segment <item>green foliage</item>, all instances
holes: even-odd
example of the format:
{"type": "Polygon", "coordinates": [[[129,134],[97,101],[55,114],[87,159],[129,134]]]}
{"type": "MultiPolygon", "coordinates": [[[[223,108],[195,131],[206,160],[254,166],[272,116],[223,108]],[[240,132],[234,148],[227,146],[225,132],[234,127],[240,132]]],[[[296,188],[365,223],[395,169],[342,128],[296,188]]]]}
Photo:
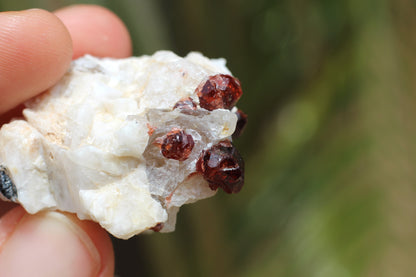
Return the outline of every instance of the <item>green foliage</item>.
{"type": "MultiPolygon", "coordinates": [[[[246,186],[239,195],[228,196],[221,193],[216,197],[182,209],[178,218],[177,232],[136,237],[126,243],[115,240],[117,272],[120,276],[287,276],[345,277],[366,276],[415,276],[416,243],[415,207],[416,191],[415,156],[416,114],[415,104],[416,38],[413,28],[416,24],[416,4],[409,0],[348,0],[344,1],[268,0],[247,1],[133,0],[89,1],[109,7],[125,21],[133,37],[135,55],[148,54],[160,49],[170,49],[182,55],[192,50],[198,50],[211,57],[226,57],[231,70],[242,82],[245,93],[239,105],[249,116],[249,124],[245,134],[236,142],[246,159],[246,186]]],[[[1,10],[41,7],[50,10],[79,1],[4,1],[0,2],[1,10]]]]}

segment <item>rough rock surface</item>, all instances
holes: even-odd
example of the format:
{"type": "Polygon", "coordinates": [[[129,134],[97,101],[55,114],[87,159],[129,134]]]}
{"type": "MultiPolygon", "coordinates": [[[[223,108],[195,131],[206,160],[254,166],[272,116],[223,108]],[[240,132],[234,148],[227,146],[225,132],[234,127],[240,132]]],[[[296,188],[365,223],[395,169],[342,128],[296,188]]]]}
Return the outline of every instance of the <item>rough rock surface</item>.
{"type": "Polygon", "coordinates": [[[151,56],[135,57],[119,60],[106,58],[102,59],[86,56],[76,60],[61,81],[47,92],[26,103],[26,108],[23,113],[25,119],[17,119],[1,127],[0,134],[0,198],[18,202],[31,214],[46,209],[57,209],[75,213],[82,219],[93,219],[116,237],[126,239],[145,230],[152,229],[168,233],[174,229],[177,213],[181,205],[214,195],[216,191],[196,170],[196,164],[203,151],[221,141],[230,140],[237,124],[236,108],[207,110],[200,107],[196,89],[211,76],[222,74],[231,75],[223,59],[210,60],[198,53],[190,53],[184,59],[168,51],[160,51],[151,56]],[[176,158],[178,154],[169,151],[185,151],[185,156],[176,158]],[[181,148],[182,139],[187,143],[181,148]]]}

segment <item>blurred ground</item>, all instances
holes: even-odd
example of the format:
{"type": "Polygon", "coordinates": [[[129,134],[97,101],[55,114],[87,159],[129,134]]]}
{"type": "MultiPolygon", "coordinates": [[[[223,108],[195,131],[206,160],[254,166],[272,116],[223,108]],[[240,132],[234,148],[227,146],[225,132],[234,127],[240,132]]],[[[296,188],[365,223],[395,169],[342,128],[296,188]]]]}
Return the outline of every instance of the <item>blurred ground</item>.
{"type": "MultiPolygon", "coordinates": [[[[347,0],[343,1],[271,0],[242,1],[232,0],[179,1],[159,0],[99,0],[82,2],[103,5],[117,13],[126,23],[133,37],[135,55],[150,54],[159,49],[170,49],[182,55],[195,49],[210,57],[225,57],[232,72],[241,80],[245,94],[238,104],[249,116],[249,124],[245,134],[235,142],[246,160],[246,186],[239,195],[228,196],[221,193],[216,197],[182,209],[178,217],[177,229],[174,233],[138,236],[128,241],[114,240],[116,253],[116,273],[120,276],[290,276],[344,277],[369,276],[416,276],[416,270],[416,170],[416,123],[415,93],[416,83],[416,2],[409,0],[347,0]]],[[[0,0],[0,11],[37,7],[52,10],[78,1],[56,0],[0,0]]]]}

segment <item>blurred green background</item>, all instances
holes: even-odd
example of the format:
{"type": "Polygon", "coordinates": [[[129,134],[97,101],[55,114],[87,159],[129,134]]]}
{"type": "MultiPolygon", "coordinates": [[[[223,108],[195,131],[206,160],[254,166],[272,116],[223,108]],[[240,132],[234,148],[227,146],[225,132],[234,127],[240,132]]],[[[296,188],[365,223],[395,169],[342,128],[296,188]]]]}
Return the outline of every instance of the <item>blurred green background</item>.
{"type": "Polygon", "coordinates": [[[244,95],[238,104],[249,116],[249,124],[243,136],[235,142],[246,160],[246,184],[240,194],[229,196],[220,192],[216,197],[182,208],[178,216],[177,231],[169,234],[140,235],[128,241],[114,240],[116,255],[116,275],[121,276],[288,276],[336,277],[375,276],[416,276],[416,171],[416,123],[415,93],[416,83],[416,2],[411,0],[347,0],[343,1],[271,0],[242,1],[232,0],[154,0],[106,0],[98,1],[40,0],[0,0],[0,10],[16,10],[37,7],[52,10],[74,3],[92,3],[106,6],[121,17],[131,32],[134,44],[134,55],[150,54],[159,49],[170,49],[181,55],[195,49],[210,57],[225,57],[232,72],[243,83],[244,95]]]}

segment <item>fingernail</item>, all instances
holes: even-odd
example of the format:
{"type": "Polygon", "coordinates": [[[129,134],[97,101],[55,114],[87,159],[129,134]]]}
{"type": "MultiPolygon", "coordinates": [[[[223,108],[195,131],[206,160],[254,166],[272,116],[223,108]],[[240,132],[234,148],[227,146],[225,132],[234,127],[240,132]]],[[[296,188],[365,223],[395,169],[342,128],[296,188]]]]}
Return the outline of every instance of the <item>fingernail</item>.
{"type": "Polygon", "coordinates": [[[0,250],[0,276],[91,276],[96,276],[101,267],[100,255],[94,244],[86,233],[76,224],[63,214],[56,212],[44,212],[36,215],[24,216],[16,226],[14,231],[5,242],[0,250]]]}

